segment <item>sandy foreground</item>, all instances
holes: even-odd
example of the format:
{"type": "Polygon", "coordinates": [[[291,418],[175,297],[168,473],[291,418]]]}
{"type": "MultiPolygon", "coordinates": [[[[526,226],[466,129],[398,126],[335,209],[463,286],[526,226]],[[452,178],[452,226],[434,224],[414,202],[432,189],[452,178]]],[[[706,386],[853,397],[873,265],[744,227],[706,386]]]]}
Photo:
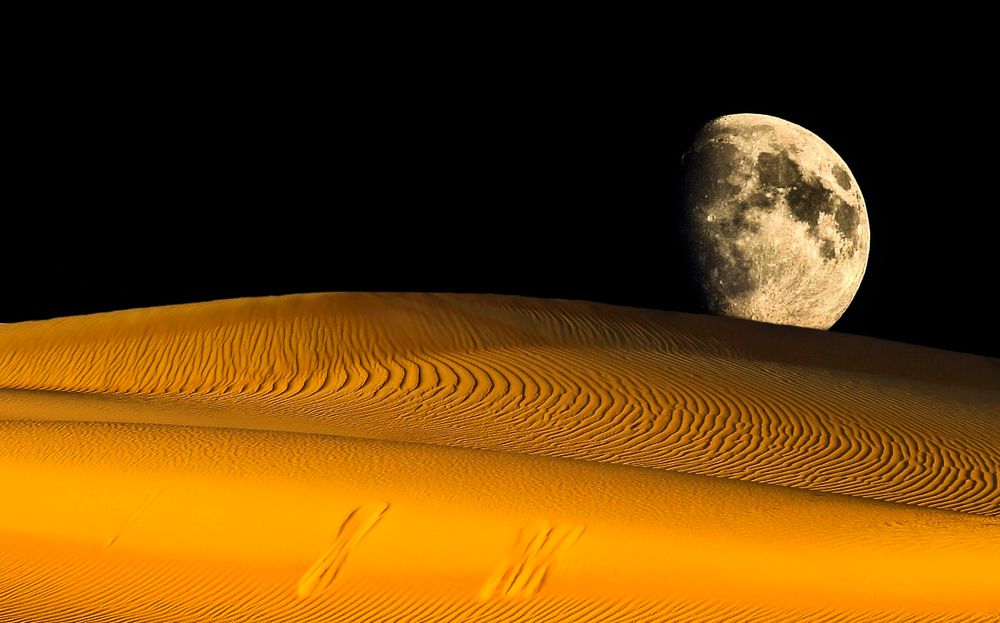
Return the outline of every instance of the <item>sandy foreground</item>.
{"type": "Polygon", "coordinates": [[[690,621],[1000,621],[1000,361],[871,339],[726,319],[571,302],[469,295],[313,294],[154,308],[0,326],[0,622],[73,621],[131,622],[690,621]]]}

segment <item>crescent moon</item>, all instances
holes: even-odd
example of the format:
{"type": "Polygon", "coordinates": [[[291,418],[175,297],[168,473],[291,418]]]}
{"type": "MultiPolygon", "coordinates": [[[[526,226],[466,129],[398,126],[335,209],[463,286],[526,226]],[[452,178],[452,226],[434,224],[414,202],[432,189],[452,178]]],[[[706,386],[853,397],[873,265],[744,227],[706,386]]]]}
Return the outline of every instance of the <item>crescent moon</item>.
{"type": "Polygon", "coordinates": [[[685,214],[687,238],[695,270],[695,279],[704,296],[706,307],[713,313],[771,323],[828,330],[851,304],[866,270],[870,246],[870,228],[865,202],[855,177],[843,159],[821,138],[797,124],[767,115],[739,114],[718,118],[703,126],[685,157],[685,214]]]}

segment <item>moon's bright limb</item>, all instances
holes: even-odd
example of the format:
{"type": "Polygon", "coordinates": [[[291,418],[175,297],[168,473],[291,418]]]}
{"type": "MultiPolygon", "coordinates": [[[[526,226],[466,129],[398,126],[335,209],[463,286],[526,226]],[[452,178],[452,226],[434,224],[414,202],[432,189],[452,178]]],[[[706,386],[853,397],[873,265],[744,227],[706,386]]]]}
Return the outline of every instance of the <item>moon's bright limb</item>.
{"type": "Polygon", "coordinates": [[[710,312],[771,323],[825,329],[833,325],[850,305],[863,277],[869,252],[870,232],[865,202],[850,168],[828,144],[805,128],[775,117],[755,114],[736,114],[715,119],[702,128],[684,159],[686,175],[685,206],[688,233],[697,276],[710,312]]]}

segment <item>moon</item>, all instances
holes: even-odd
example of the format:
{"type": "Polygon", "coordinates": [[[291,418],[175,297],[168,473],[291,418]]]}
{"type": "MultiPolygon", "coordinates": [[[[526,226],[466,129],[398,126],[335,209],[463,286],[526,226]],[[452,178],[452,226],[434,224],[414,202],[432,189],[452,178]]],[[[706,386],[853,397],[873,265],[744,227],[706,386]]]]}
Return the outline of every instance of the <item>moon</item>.
{"type": "Polygon", "coordinates": [[[866,206],[858,184],[846,163],[826,142],[805,128],[776,117],[757,114],[735,114],[714,119],[702,128],[682,160],[684,167],[683,205],[685,238],[693,263],[695,280],[709,312],[770,323],[827,330],[839,319],[854,298],[866,270],[870,244],[870,231],[866,206]]]}

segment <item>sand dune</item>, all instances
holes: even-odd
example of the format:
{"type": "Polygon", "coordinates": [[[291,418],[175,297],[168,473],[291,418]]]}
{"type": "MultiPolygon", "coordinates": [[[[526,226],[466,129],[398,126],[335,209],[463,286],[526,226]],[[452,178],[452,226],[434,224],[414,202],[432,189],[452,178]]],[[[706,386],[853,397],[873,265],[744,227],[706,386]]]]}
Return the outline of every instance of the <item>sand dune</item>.
{"type": "Polygon", "coordinates": [[[485,296],[326,294],[225,301],[0,326],[0,483],[9,494],[0,521],[0,621],[996,621],[1000,606],[1000,361],[862,338],[732,320],[568,302],[485,296]]]}

